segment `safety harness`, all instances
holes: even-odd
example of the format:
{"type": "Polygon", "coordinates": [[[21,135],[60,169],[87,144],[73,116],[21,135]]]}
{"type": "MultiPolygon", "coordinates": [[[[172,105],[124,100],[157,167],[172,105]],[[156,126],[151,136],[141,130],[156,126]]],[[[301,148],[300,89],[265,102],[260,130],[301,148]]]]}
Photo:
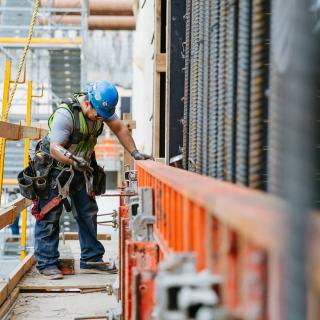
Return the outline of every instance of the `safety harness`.
{"type": "MultiPolygon", "coordinates": [[[[71,146],[75,146],[75,153],[83,151],[83,149],[77,147],[81,145],[87,152],[91,154],[91,158],[94,166],[98,166],[94,156],[94,152],[92,153],[93,148],[96,142],[96,138],[103,132],[103,122],[98,128],[99,121],[94,122],[92,130],[89,132],[88,124],[85,117],[81,111],[81,108],[77,98],[83,94],[75,94],[74,97],[62,102],[59,108],[64,108],[69,111],[73,119],[74,124],[73,127],[73,131],[68,142],[64,147],[68,150],[71,146]],[[86,147],[86,143],[92,144],[86,147]]],[[[62,202],[64,205],[67,212],[71,211],[71,207],[67,198],[69,194],[69,188],[73,178],[73,169],[55,161],[55,167],[61,171],[61,172],[56,179],[56,183],[58,187],[58,195],[52,199],[40,210],[39,205],[39,196],[33,199],[33,204],[32,213],[35,217],[37,221],[41,221],[52,209],[58,206],[62,202]],[[61,186],[59,178],[65,172],[69,172],[70,174],[68,179],[64,186],[61,186]]],[[[55,112],[48,118],[48,124],[50,130],[55,112]]]]}

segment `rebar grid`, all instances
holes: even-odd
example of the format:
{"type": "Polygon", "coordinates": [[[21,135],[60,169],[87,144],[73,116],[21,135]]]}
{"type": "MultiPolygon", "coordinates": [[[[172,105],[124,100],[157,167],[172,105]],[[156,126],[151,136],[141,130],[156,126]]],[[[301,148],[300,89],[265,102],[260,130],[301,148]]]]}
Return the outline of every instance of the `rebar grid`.
{"type": "Polygon", "coordinates": [[[217,178],[223,180],[225,175],[224,173],[225,165],[225,119],[226,97],[226,59],[227,31],[227,0],[221,0],[220,11],[219,28],[220,38],[219,45],[219,67],[218,90],[219,90],[218,97],[218,119],[217,156],[217,178]]]}
{"type": "Polygon", "coordinates": [[[192,13],[191,36],[191,62],[190,85],[190,118],[189,129],[190,127],[189,135],[189,170],[196,172],[197,154],[197,131],[198,97],[199,64],[199,16],[200,10],[198,1],[192,1],[192,13]]]}
{"type": "Polygon", "coordinates": [[[218,89],[219,67],[219,20],[220,4],[220,0],[215,0],[210,2],[210,57],[209,55],[210,63],[209,90],[209,126],[208,131],[209,135],[208,140],[209,154],[208,152],[209,171],[209,175],[213,177],[217,177],[217,141],[218,125],[217,127],[218,119],[218,89]]]}
{"type": "Polygon", "coordinates": [[[249,154],[249,186],[256,189],[262,189],[264,185],[263,177],[265,166],[265,154],[263,149],[266,141],[265,132],[265,123],[264,118],[267,105],[265,97],[267,65],[267,54],[266,50],[268,49],[266,44],[268,31],[267,6],[267,0],[253,0],[252,11],[252,21],[251,56],[251,75],[250,86],[251,90],[250,105],[250,123],[249,154]]]}
{"type": "Polygon", "coordinates": [[[184,93],[184,105],[183,128],[183,168],[187,170],[188,168],[188,157],[189,135],[189,123],[190,101],[190,94],[189,96],[190,88],[190,46],[191,12],[191,0],[186,0],[186,13],[185,17],[186,25],[186,35],[185,50],[184,54],[185,58],[185,70],[184,93]]]}
{"type": "Polygon", "coordinates": [[[208,175],[209,171],[208,160],[208,129],[209,125],[208,121],[209,117],[209,107],[208,103],[209,89],[209,40],[210,18],[209,13],[210,8],[210,4],[208,1],[204,1],[204,35],[203,42],[204,40],[203,63],[204,68],[203,79],[203,124],[202,135],[203,139],[202,144],[202,151],[203,157],[202,174],[208,175]]]}
{"type": "Polygon", "coordinates": [[[237,50],[238,12],[238,4],[235,0],[230,0],[229,3],[227,23],[228,28],[227,33],[227,52],[226,57],[227,61],[226,80],[226,88],[227,86],[226,98],[225,131],[225,143],[226,147],[225,149],[226,157],[226,180],[230,182],[235,182],[235,142],[236,108],[237,102],[236,100],[237,94],[236,90],[237,86],[237,50]]]}
{"type": "Polygon", "coordinates": [[[238,44],[238,72],[237,95],[237,120],[236,135],[237,139],[236,150],[236,182],[244,185],[248,185],[248,161],[249,139],[249,118],[250,96],[250,74],[251,70],[250,61],[250,50],[251,28],[251,0],[239,0],[239,21],[238,44]]]}
{"type": "Polygon", "coordinates": [[[204,115],[203,96],[204,92],[203,88],[204,82],[204,65],[203,61],[204,55],[204,29],[205,25],[204,20],[204,0],[198,0],[198,11],[197,13],[199,18],[198,21],[197,37],[198,39],[198,51],[197,55],[198,59],[198,71],[197,94],[197,135],[196,150],[196,168],[195,172],[202,173],[203,167],[203,156],[202,152],[203,138],[203,124],[204,115]]]}

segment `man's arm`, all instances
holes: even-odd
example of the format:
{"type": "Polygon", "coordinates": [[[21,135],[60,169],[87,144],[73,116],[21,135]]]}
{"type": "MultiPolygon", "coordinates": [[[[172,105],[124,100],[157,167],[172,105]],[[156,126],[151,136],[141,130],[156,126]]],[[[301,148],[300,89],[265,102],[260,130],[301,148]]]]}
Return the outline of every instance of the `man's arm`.
{"type": "Polygon", "coordinates": [[[135,143],[128,129],[120,119],[116,119],[114,120],[106,121],[106,122],[109,127],[117,137],[123,146],[130,154],[135,150],[137,150],[135,143]]]}
{"type": "Polygon", "coordinates": [[[140,153],[137,149],[134,141],[129,131],[122,121],[119,119],[116,119],[107,121],[106,122],[109,127],[115,134],[118,138],[120,142],[124,147],[131,155],[135,160],[142,160],[153,159],[153,157],[152,156],[140,153]]]}
{"type": "Polygon", "coordinates": [[[63,108],[59,108],[55,113],[53,121],[51,125],[50,140],[50,154],[53,158],[62,163],[67,164],[72,164],[72,160],[58,152],[56,146],[64,147],[68,141],[71,134],[73,130],[73,120],[71,115],[69,111],[63,108]]]}
{"type": "Polygon", "coordinates": [[[61,144],[56,142],[51,142],[50,145],[50,155],[56,160],[64,164],[71,165],[73,164],[73,160],[62,154],[57,150],[56,146],[58,146],[65,147],[61,144]]]}

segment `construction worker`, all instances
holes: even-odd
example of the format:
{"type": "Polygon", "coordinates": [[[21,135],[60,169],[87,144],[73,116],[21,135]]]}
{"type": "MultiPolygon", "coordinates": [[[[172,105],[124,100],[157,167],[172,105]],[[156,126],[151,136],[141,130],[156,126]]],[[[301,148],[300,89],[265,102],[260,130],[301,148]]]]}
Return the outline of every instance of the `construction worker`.
{"type": "MultiPolygon", "coordinates": [[[[126,150],[130,152],[133,158],[137,160],[149,159],[150,157],[139,152],[127,128],[115,113],[115,108],[118,101],[118,93],[116,87],[107,81],[98,81],[88,85],[86,93],[75,94],[70,102],[62,103],[49,119],[49,134],[41,143],[40,149],[49,151],[56,164],[54,168],[50,170],[49,177],[50,190],[48,199],[39,199],[39,210],[48,205],[57,194],[56,178],[64,167],[71,166],[74,170],[74,175],[70,187],[70,194],[72,210],[78,225],[79,238],[81,249],[80,267],[84,272],[93,273],[113,273],[115,269],[103,264],[104,247],[97,239],[97,217],[98,207],[93,194],[88,194],[85,177],[88,163],[93,164],[92,156],[97,139],[102,130],[103,122],[112,130],[126,150]],[[62,153],[61,149],[66,149],[76,156],[77,161],[62,153]],[[74,112],[75,106],[78,107],[78,113],[74,112]],[[74,131],[78,125],[78,132],[74,131]]],[[[41,221],[36,221],[35,230],[35,249],[36,267],[43,276],[49,279],[60,279],[64,277],[58,266],[59,220],[62,210],[62,202],[47,213],[41,221]]]]}

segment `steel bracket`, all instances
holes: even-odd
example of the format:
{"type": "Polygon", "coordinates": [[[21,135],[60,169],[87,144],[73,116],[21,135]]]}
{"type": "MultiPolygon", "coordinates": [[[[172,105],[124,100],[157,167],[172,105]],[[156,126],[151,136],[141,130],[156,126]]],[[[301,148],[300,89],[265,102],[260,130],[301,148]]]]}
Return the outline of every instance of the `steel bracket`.
{"type": "Polygon", "coordinates": [[[214,319],[219,301],[219,297],[217,292],[213,288],[221,284],[222,280],[220,276],[214,275],[207,270],[199,272],[196,270],[195,255],[187,253],[179,253],[171,256],[160,265],[158,274],[156,278],[156,304],[154,310],[155,320],[192,319],[214,319]]]}

